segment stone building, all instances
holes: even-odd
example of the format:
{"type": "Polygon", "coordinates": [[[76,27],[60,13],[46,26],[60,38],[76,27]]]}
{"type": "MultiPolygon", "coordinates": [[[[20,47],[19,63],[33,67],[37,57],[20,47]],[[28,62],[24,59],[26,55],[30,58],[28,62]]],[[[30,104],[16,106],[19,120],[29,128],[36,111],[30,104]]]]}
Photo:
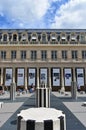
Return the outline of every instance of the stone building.
{"type": "Polygon", "coordinates": [[[80,85],[82,90],[83,90],[86,83],[86,30],[84,29],[14,29],[16,30],[10,29],[4,29],[0,30],[0,83],[4,85],[5,86],[10,86],[11,82],[15,82],[17,87],[24,88],[28,88],[33,84],[36,88],[38,85],[38,88],[43,81],[47,87],[52,87],[53,92],[54,91],[58,91],[60,89],[65,89],[65,91],[70,91],[71,87],[71,82],[73,81],[77,82],[78,85],[80,85]]]}

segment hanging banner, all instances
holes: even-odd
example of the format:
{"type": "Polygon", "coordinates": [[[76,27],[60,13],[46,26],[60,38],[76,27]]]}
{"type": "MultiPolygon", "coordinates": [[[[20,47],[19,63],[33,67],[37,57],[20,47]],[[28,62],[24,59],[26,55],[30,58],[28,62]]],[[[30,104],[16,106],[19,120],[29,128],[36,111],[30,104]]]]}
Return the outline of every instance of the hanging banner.
{"type": "Polygon", "coordinates": [[[36,69],[34,68],[32,69],[28,69],[28,86],[31,86],[33,83],[33,86],[36,86],[36,82],[35,84],[36,78],[36,69]]]}
{"type": "Polygon", "coordinates": [[[5,86],[10,86],[12,82],[12,69],[6,69],[5,80],[5,86]]]}
{"type": "Polygon", "coordinates": [[[65,68],[67,69],[64,69],[65,81],[65,86],[71,86],[72,78],[72,73],[70,68],[65,68]]]}
{"type": "Polygon", "coordinates": [[[80,86],[84,86],[84,69],[83,68],[79,69],[81,68],[77,69],[76,73],[77,71],[77,84],[80,86]]]}
{"type": "Polygon", "coordinates": [[[53,86],[60,86],[60,69],[55,68],[55,70],[53,67],[52,71],[53,75],[52,73],[53,77],[52,76],[53,79],[53,86]]]}
{"type": "Polygon", "coordinates": [[[24,86],[24,69],[17,69],[17,86],[24,86]]]}
{"type": "Polygon", "coordinates": [[[43,68],[41,69],[40,70],[40,83],[44,83],[47,84],[47,69],[43,68]]]}

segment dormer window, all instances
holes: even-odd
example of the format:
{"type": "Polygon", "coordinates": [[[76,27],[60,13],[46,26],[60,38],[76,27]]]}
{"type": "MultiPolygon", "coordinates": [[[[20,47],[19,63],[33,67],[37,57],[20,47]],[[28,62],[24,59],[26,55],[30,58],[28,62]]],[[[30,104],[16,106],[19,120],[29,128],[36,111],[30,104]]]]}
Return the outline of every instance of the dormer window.
{"type": "Polygon", "coordinates": [[[61,39],[63,41],[67,40],[66,39],[66,36],[62,36],[61,39]]]}
{"type": "Polygon", "coordinates": [[[36,35],[34,33],[32,36],[32,41],[36,41],[37,39],[36,35]]]}
{"type": "Polygon", "coordinates": [[[7,41],[7,34],[4,34],[3,37],[3,41],[7,41]]]}
{"type": "Polygon", "coordinates": [[[56,41],[56,36],[54,35],[52,35],[51,38],[52,41],[56,41]]]}
{"type": "Polygon", "coordinates": [[[21,39],[22,41],[26,41],[27,39],[26,35],[24,34],[23,34],[21,39]]]}
{"type": "Polygon", "coordinates": [[[71,35],[71,41],[76,41],[76,36],[75,35],[71,35]]]}
{"type": "Polygon", "coordinates": [[[42,42],[46,42],[46,35],[44,33],[42,36],[42,42]]]}
{"type": "Polygon", "coordinates": [[[32,41],[36,41],[36,36],[32,36],[32,41]]]}
{"type": "Polygon", "coordinates": [[[17,35],[15,33],[13,36],[13,41],[17,41],[17,35]]]}

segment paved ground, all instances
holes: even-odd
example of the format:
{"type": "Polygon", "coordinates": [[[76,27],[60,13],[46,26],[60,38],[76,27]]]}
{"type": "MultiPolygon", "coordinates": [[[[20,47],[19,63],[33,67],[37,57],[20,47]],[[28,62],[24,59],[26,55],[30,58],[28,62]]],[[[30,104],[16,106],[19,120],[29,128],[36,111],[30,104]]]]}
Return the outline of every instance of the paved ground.
{"type": "MultiPolygon", "coordinates": [[[[83,102],[86,102],[86,94],[82,93],[84,94],[78,94],[78,97],[76,101],[76,99],[72,99],[70,93],[62,94],[61,94],[57,92],[52,92],[51,95],[51,99],[50,104],[51,102],[51,107],[54,108],[64,111],[64,112],[66,115],[66,122],[67,130],[86,130],[86,106],[83,106],[83,102]]],[[[15,101],[11,101],[10,98],[9,93],[4,94],[6,95],[0,96],[0,101],[2,101],[4,102],[3,106],[0,110],[0,130],[17,130],[17,114],[22,110],[33,107],[36,107],[35,102],[35,96],[34,92],[33,94],[28,93],[24,94],[19,95],[21,96],[16,96],[16,97],[15,101]]]]}

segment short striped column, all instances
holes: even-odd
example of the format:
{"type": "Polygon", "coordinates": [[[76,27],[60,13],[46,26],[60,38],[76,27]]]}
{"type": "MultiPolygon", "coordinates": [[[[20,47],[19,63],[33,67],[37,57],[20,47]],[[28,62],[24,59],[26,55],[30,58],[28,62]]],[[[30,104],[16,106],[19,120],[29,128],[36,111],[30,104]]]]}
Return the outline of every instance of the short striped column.
{"type": "Polygon", "coordinates": [[[22,110],[20,113],[19,115],[18,113],[17,124],[17,130],[66,130],[66,119],[65,114],[61,111],[57,110],[53,108],[43,108],[39,107],[41,108],[30,108],[26,110],[22,110]]]}
{"type": "Polygon", "coordinates": [[[36,106],[39,107],[50,107],[50,90],[51,92],[50,88],[37,88],[36,91],[36,106]]]}

